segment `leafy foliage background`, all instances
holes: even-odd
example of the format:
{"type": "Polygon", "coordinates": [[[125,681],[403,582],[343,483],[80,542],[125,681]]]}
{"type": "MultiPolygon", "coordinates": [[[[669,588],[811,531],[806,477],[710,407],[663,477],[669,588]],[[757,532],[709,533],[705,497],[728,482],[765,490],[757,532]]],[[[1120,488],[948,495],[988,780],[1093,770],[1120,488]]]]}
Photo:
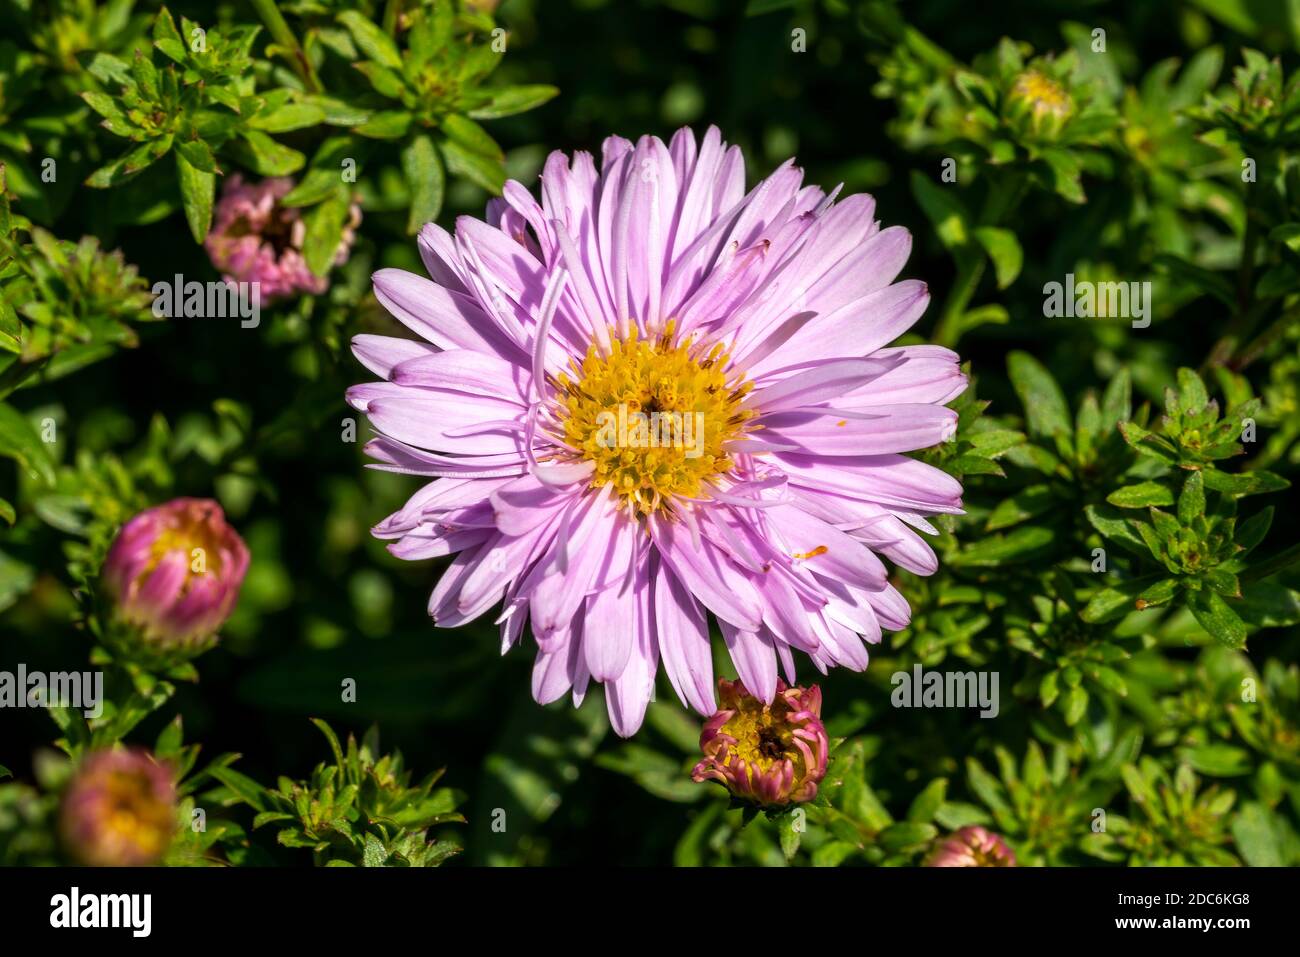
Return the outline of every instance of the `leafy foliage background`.
{"type": "MultiPolygon", "coordinates": [[[[238,612],[192,673],[123,680],[101,727],[28,708],[1,712],[0,761],[16,780],[0,786],[0,861],[57,860],[49,819],[67,767],[52,755],[126,737],[172,755],[196,741],[204,754],[186,796],[226,823],[178,846],[173,863],[438,863],[459,843],[468,863],[915,863],[945,831],[978,821],[1004,834],[1024,864],[1300,864],[1300,690],[1295,508],[1300,357],[1296,280],[1300,259],[1300,99],[1295,80],[1300,21],[1284,2],[1005,3],[991,16],[955,0],[924,3],[508,0],[494,13],[510,44],[490,78],[434,43],[417,66],[389,49],[415,50],[392,5],[311,0],[270,3],[170,3],[171,37],[152,3],[0,2],[0,151],[13,201],[0,267],[0,626],[0,668],[84,669],[93,641],[84,624],[97,566],[117,526],[141,507],[179,494],[217,496],[254,554],[238,612]],[[601,139],[710,123],[747,151],[750,183],[795,153],[813,183],[875,193],[879,218],[914,231],[907,275],[926,279],[935,298],[917,333],[958,348],[973,374],[956,443],[927,454],[966,482],[968,515],[944,526],[936,577],[899,576],[914,609],[913,627],[876,647],[868,672],[821,678],[828,730],[842,740],[806,831],[729,808],[719,790],[689,782],[700,726],[663,683],[642,734],[624,743],[609,733],[597,693],[578,711],[531,702],[528,654],[500,655],[490,619],[453,631],[433,631],[423,612],[439,563],[399,563],[367,531],[414,490],[416,480],[365,470],[359,443],[344,442],[344,389],[360,377],[347,340],[392,324],[369,294],[369,272],[384,265],[421,270],[410,229],[429,216],[477,215],[504,173],[532,184],[549,149],[597,149],[601,139]],[[365,218],[352,256],[324,295],[268,306],[256,330],[223,320],[151,320],[147,284],[172,277],[217,279],[200,244],[218,174],[294,175],[323,262],[349,199],[328,171],[355,154],[365,218]],[[998,671],[1001,714],[892,708],[890,676],[919,662],[930,669],[998,671]],[[1153,282],[1152,323],[1044,317],[1044,285],[1070,272],[1081,279],[1153,282]],[[132,64],[135,50],[205,81],[156,96],[165,109],[137,110],[151,80],[132,64]],[[1068,91],[1069,115],[1038,118],[1015,84],[1032,70],[1068,91]],[[185,18],[203,26],[220,58],[187,66],[185,18]],[[324,813],[352,783],[374,828],[324,813]],[[365,760],[306,719],[364,735],[365,760]],[[424,782],[376,760],[383,744],[424,782]],[[295,784],[318,801],[306,815],[293,799],[295,784]],[[41,181],[43,157],[57,160],[56,182],[41,181]],[[344,678],[357,681],[356,703],[340,700],[344,678]],[[45,419],[55,420],[57,442],[38,440],[45,419]],[[285,38],[304,44],[307,71],[285,38]]],[[[469,4],[460,23],[490,36],[492,13],[469,4]]]]}

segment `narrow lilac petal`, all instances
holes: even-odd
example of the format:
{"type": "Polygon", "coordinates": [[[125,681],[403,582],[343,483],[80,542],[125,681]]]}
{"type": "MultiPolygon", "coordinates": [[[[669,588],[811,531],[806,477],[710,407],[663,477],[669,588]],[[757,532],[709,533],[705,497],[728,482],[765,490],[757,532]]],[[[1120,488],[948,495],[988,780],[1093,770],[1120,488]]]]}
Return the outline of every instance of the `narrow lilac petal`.
{"type": "Polygon", "coordinates": [[[506,356],[516,355],[516,347],[497,331],[491,321],[478,305],[469,297],[453,292],[426,279],[399,269],[388,268],[379,270],[373,275],[374,293],[379,302],[396,318],[413,331],[443,349],[460,348],[506,356]]]}
{"type": "Polygon", "coordinates": [[[763,437],[769,441],[784,442],[821,455],[871,455],[911,451],[930,447],[948,439],[956,432],[957,412],[944,407],[925,404],[869,407],[867,417],[857,418],[847,410],[832,409],[777,413],[762,420],[766,430],[763,437]]]}
{"type": "Polygon", "coordinates": [[[669,679],[681,702],[707,717],[716,710],[714,691],[712,655],[707,624],[703,610],[670,570],[660,565],[654,579],[654,624],[661,654],[669,679]]]}
{"type": "Polygon", "coordinates": [[[739,676],[745,687],[750,693],[769,705],[775,696],[778,676],[776,654],[771,637],[764,630],[748,631],[738,629],[725,621],[719,623],[724,641],[739,676]]]}
{"type": "Polygon", "coordinates": [[[464,349],[455,349],[414,357],[400,362],[392,368],[391,381],[399,385],[440,389],[499,399],[522,406],[526,405],[528,373],[520,366],[495,355],[464,349]]]}
{"type": "Polygon", "coordinates": [[[741,570],[732,565],[723,553],[708,542],[694,543],[679,523],[651,522],[651,532],[663,560],[678,578],[718,617],[746,630],[755,630],[761,625],[761,612],[753,586],[741,570]]]}
{"type": "Polygon", "coordinates": [[[352,354],[369,370],[385,379],[389,379],[392,368],[401,363],[414,358],[436,354],[437,347],[428,342],[369,334],[360,334],[352,338],[352,354]]]}
{"type": "Polygon", "coordinates": [[[860,542],[793,505],[782,505],[763,511],[762,519],[791,558],[821,575],[872,590],[883,587],[887,579],[887,573],[880,561],[860,542]]]}

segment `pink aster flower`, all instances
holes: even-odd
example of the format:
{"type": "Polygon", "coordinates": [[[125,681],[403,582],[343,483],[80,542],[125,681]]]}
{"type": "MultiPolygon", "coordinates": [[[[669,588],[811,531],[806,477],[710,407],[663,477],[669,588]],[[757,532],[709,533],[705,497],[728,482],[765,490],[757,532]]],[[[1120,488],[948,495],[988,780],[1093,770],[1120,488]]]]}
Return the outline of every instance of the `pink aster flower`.
{"type": "Polygon", "coordinates": [[[166,654],[193,655],[211,646],[218,630],[234,609],[249,562],[249,552],[237,532],[226,523],[220,504],[210,499],[179,498],[141,512],[125,523],[106,555],[101,578],[104,589],[112,603],[115,622],[129,632],[133,643],[143,650],[166,654]]]}
{"type": "Polygon", "coordinates": [[[935,533],[925,516],[961,512],[959,482],[904,454],[950,438],[957,414],[943,406],[966,387],[955,353],[933,346],[887,347],[920,317],[929,299],[924,282],[895,280],[910,252],[910,235],[902,227],[880,228],[871,196],[838,197],[806,184],[790,160],[746,193],[741,154],[711,127],[700,142],[684,128],[666,145],[655,137],[606,139],[599,166],[588,153],[550,155],[541,178],[540,201],[514,181],[488,207],[487,222],[461,216],[454,235],[429,223],[418,246],[431,280],[393,268],[374,274],[375,296],[417,339],[356,336],[354,354],[383,381],[354,386],[347,397],[380,434],[366,446],[381,468],[430,478],[408,503],[373,529],[401,559],[456,556],[430,596],[429,611],[438,627],[455,627],[497,608],[504,651],[520,640],[527,624],[538,647],[531,690],[542,704],[571,692],[578,704],[593,679],[604,684],[612,724],[625,737],[640,727],[660,662],[680,699],[706,716],[716,711],[707,615],[713,615],[745,687],[765,703],[775,700],[780,669],[793,684],[797,650],[819,669],[867,667],[867,644],[908,624],[909,605],[889,582],[882,556],[920,575],[936,570],[936,555],[916,531],[935,533]]]}
{"type": "MultiPolygon", "coordinates": [[[[235,173],[224,184],[221,198],[215,207],[212,227],[205,241],[205,247],[213,264],[228,282],[258,282],[264,300],[302,293],[321,294],[328,288],[328,277],[315,275],[308,267],[302,252],[305,238],[305,225],[299,208],[281,206],[279,200],[295,186],[292,179],[285,177],[267,179],[255,184],[246,183],[235,173]]],[[[334,261],[335,266],[346,262],[361,218],[360,206],[353,203],[334,261]]]]}
{"type": "Polygon", "coordinates": [[[1001,836],[979,826],[968,826],[960,829],[938,843],[926,859],[925,866],[932,867],[1016,867],[1016,856],[1001,836]]]}
{"type": "Polygon", "coordinates": [[[78,862],[94,866],[144,866],[157,863],[166,851],[177,829],[176,792],[172,771],[143,750],[134,748],[94,752],[84,759],[64,796],[61,812],[61,831],[66,848],[78,862]]]}
{"type": "Polygon", "coordinates": [[[695,782],[717,781],[738,797],[766,807],[778,807],[813,799],[827,770],[829,740],[821,718],[821,694],[818,686],[790,688],[778,677],[775,698],[768,704],[749,694],[741,682],[718,681],[722,708],[706,722],[699,742],[705,757],[692,771],[695,782]]]}

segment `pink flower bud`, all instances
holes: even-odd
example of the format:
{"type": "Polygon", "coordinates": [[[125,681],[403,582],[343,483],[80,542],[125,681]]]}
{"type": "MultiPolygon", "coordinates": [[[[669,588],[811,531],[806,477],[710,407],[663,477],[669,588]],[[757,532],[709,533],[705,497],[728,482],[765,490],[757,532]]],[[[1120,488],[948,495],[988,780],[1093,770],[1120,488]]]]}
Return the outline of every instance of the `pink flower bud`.
{"type": "Polygon", "coordinates": [[[1016,856],[1001,836],[979,826],[966,826],[938,842],[925,861],[925,867],[1007,867],[1016,866],[1016,856]]]}
{"type": "Polygon", "coordinates": [[[83,760],[64,797],[61,814],[61,831],[67,851],[80,863],[93,866],[145,866],[157,863],[163,857],[177,829],[176,792],[172,771],[141,749],[93,752],[83,760]]]}
{"type": "MultiPolygon", "coordinates": [[[[279,202],[296,184],[288,177],[267,179],[255,184],[247,184],[236,174],[229,177],[214,211],[213,225],[205,241],[205,247],[213,264],[228,282],[254,282],[259,284],[261,298],[267,300],[303,293],[322,294],[329,286],[327,277],[314,274],[308,267],[304,256],[305,224],[299,208],[282,206],[279,202]]],[[[332,263],[340,265],[346,262],[361,218],[360,206],[353,203],[332,263]]]]}
{"type": "Polygon", "coordinates": [[[192,655],[210,647],[235,605],[249,562],[249,554],[240,536],[226,523],[221,507],[211,499],[179,498],[139,513],[124,525],[107,554],[102,573],[103,586],[114,604],[114,620],[128,626],[154,651],[192,655]]]}
{"type": "Polygon", "coordinates": [[[741,681],[719,680],[721,709],[707,721],[701,735],[701,748],[706,756],[694,769],[691,776],[697,783],[712,779],[724,785],[734,796],[769,808],[812,800],[826,772],[829,741],[820,717],[821,695],[819,687],[790,687],[778,678],[776,693],[770,705],[749,694],[741,681]]]}

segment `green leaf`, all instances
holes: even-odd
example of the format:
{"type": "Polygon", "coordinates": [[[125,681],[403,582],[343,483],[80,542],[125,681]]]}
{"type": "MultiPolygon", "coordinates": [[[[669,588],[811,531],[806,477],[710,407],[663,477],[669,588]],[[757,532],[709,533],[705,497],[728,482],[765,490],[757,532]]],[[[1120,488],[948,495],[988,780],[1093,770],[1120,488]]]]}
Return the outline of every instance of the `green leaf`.
{"type": "Polygon", "coordinates": [[[1180,580],[1173,578],[1166,578],[1157,581],[1142,591],[1135,601],[1135,606],[1140,610],[1165,604],[1172,600],[1181,587],[1180,580]]]}
{"type": "Polygon", "coordinates": [[[1059,671],[1053,670],[1046,673],[1041,680],[1038,688],[1040,702],[1044,708],[1050,707],[1059,696],[1060,691],[1059,682],[1059,671]]]}
{"type": "Polygon", "coordinates": [[[372,139],[389,140],[398,139],[406,135],[411,123],[411,115],[404,111],[381,111],[373,114],[363,123],[355,127],[353,131],[357,134],[372,139]]]}
{"type": "Polygon", "coordinates": [[[491,98],[487,104],[468,111],[468,117],[478,120],[488,120],[506,117],[534,109],[558,95],[559,89],[547,84],[513,86],[489,91],[491,98]]]}
{"type": "Polygon", "coordinates": [[[926,216],[933,226],[938,237],[945,247],[951,250],[962,248],[969,242],[970,232],[968,225],[970,217],[959,197],[955,186],[939,186],[929,177],[914,169],[911,175],[910,182],[913,194],[926,216]]]}
{"type": "Polygon", "coordinates": [[[389,857],[388,853],[383,844],[375,835],[367,833],[364,840],[363,861],[363,867],[382,867],[386,865],[389,857]]]}
{"type": "Polygon", "coordinates": [[[1224,744],[1205,744],[1203,745],[1181,748],[1178,752],[1179,758],[1187,763],[1197,772],[1216,777],[1240,776],[1251,772],[1254,765],[1249,752],[1242,748],[1224,744]]]}
{"type": "Polygon", "coordinates": [[[415,234],[427,223],[435,221],[442,207],[445,185],[445,171],[430,136],[418,133],[403,150],[401,156],[403,172],[412,199],[407,224],[408,233],[415,234]]]}
{"type": "Polygon", "coordinates": [[[85,91],[81,95],[84,101],[98,114],[108,120],[125,121],[125,117],[119,108],[115,99],[107,94],[91,91],[85,91]]]}
{"type": "Polygon", "coordinates": [[[247,804],[257,811],[266,811],[265,802],[266,789],[251,778],[228,767],[212,767],[209,774],[227,788],[235,798],[247,804]]]}
{"type": "Polygon", "coordinates": [[[447,169],[455,175],[462,176],[493,194],[499,194],[504,184],[505,174],[500,161],[476,152],[468,150],[460,144],[446,139],[440,145],[447,169]]]}
{"type": "Polygon", "coordinates": [[[1229,647],[1238,648],[1244,645],[1246,638],[1246,628],[1240,617],[1216,591],[1203,588],[1199,591],[1190,593],[1189,607],[1199,624],[1216,640],[1229,647]]]}
{"type": "Polygon", "coordinates": [[[248,126],[269,133],[286,132],[315,126],[325,121],[326,116],[325,111],[321,106],[310,102],[289,102],[269,111],[261,112],[250,118],[248,126]]]}
{"type": "Polygon", "coordinates": [[[47,445],[41,441],[41,437],[30,421],[14,407],[0,401],[0,456],[12,458],[33,477],[46,484],[53,484],[55,479],[54,465],[47,445]]]}
{"type": "Polygon", "coordinates": [[[1064,719],[1067,726],[1073,727],[1082,719],[1087,709],[1089,698],[1087,691],[1081,684],[1067,690],[1063,702],[1064,719]]]}
{"type": "Polygon", "coordinates": [[[1162,271],[1181,284],[1191,287],[1199,292],[1211,295],[1230,307],[1235,307],[1235,295],[1232,284],[1223,276],[1168,252],[1155,255],[1153,262],[1157,269],[1162,271]]]}
{"type": "Polygon", "coordinates": [[[1278,867],[1288,865],[1289,861],[1282,859],[1281,848],[1286,844],[1284,825],[1277,819],[1276,815],[1260,802],[1252,801],[1243,804],[1231,822],[1233,837],[1247,864],[1254,867],[1278,867]]]}
{"type": "Polygon", "coordinates": [[[1235,606],[1244,621],[1257,627],[1287,627],[1300,623],[1300,593],[1275,582],[1251,582],[1241,587],[1242,598],[1235,606]]]}
{"type": "Polygon", "coordinates": [[[1136,601],[1141,594],[1155,582],[1154,575],[1144,577],[1103,589],[1093,595],[1079,615],[1083,620],[1090,623],[1099,623],[1119,617],[1134,610],[1136,601]]]}
{"type": "Polygon", "coordinates": [[[1123,367],[1110,380],[1103,396],[1101,410],[1101,427],[1107,431],[1116,427],[1120,421],[1127,420],[1131,414],[1131,377],[1128,367],[1123,367]]]}
{"type": "Polygon", "coordinates": [[[1041,159],[1048,169],[1048,180],[1052,189],[1069,203],[1083,204],[1086,198],[1081,179],[1081,164],[1075,154],[1061,149],[1048,149],[1041,154],[1041,159]]]}
{"type": "Polygon", "coordinates": [[[1022,351],[1013,351],[1008,358],[1008,371],[1014,388],[1024,408],[1028,431],[1033,435],[1045,437],[1071,432],[1071,419],[1064,395],[1059,386],[1045,367],[1032,356],[1022,351]]]}
{"type": "Polygon", "coordinates": [[[449,141],[456,143],[470,151],[502,162],[503,156],[500,147],[481,125],[458,114],[452,114],[443,118],[442,127],[449,141]]]}
{"type": "Polygon", "coordinates": [[[961,313],[960,328],[964,333],[984,325],[1007,325],[1010,321],[1010,315],[1005,307],[997,303],[987,303],[961,313]]]}
{"type": "Polygon", "coordinates": [[[186,220],[196,243],[203,243],[210,229],[215,193],[215,174],[210,171],[203,171],[191,163],[185,152],[178,148],[175,153],[178,177],[186,220]]]}
{"type": "MultiPolygon", "coordinates": [[[[1203,475],[1202,471],[1194,471],[1187,476],[1178,500],[1177,509],[1179,522],[1186,526],[1190,526],[1195,518],[1204,516],[1206,504],[1203,475]]],[[[1152,502],[1156,505],[1169,503],[1157,502],[1152,502]]]]}
{"type": "Polygon", "coordinates": [[[1180,367],[1176,374],[1183,410],[1196,411],[1205,407],[1209,400],[1204,382],[1196,372],[1186,367],[1180,367]]]}
{"type": "Polygon", "coordinates": [[[990,566],[1006,563],[1036,560],[1050,553],[1056,535],[1051,529],[1037,526],[1024,526],[1007,534],[982,538],[969,545],[950,559],[951,564],[961,567],[972,566],[990,566]]]}
{"type": "Polygon", "coordinates": [[[374,63],[365,62],[355,64],[355,68],[361,73],[366,76],[375,92],[389,99],[401,101],[406,93],[406,86],[401,76],[397,73],[374,63]]]}
{"type": "Polygon", "coordinates": [[[1291,483],[1285,478],[1264,470],[1236,473],[1229,473],[1213,468],[1203,469],[1204,475],[1204,483],[1206,487],[1234,498],[1257,494],[1267,494],[1289,488],[1291,483]]]}
{"type": "Polygon", "coordinates": [[[882,847],[889,851],[898,851],[926,844],[934,840],[939,831],[933,824],[907,821],[893,824],[881,831],[877,838],[882,847]]]}
{"type": "Polygon", "coordinates": [[[800,845],[804,828],[805,814],[794,811],[788,811],[780,816],[777,822],[780,843],[783,854],[787,862],[793,862],[800,845]]]}
{"type": "Polygon", "coordinates": [[[330,270],[338,250],[349,211],[350,199],[345,189],[340,188],[331,196],[307,212],[304,218],[305,232],[303,252],[304,260],[313,273],[323,276],[330,270]]]}
{"type": "Polygon", "coordinates": [[[1238,554],[1238,558],[1243,558],[1256,548],[1263,540],[1271,526],[1274,510],[1272,506],[1268,506],[1237,525],[1234,536],[1234,542],[1241,550],[1238,554]]]}
{"type": "Polygon", "coordinates": [[[1009,229],[987,226],[974,229],[974,235],[993,263],[998,289],[1004,289],[1013,283],[1021,271],[1023,260],[1023,252],[1016,235],[1009,229]]]}
{"type": "Polygon", "coordinates": [[[249,129],[242,133],[241,138],[230,141],[225,148],[234,154],[237,160],[261,176],[285,176],[298,171],[305,163],[305,156],[298,151],[279,143],[260,130],[249,129]]]}
{"type": "Polygon", "coordinates": [[[187,49],[166,6],[159,11],[153,23],[152,36],[155,47],[178,64],[185,65],[188,59],[187,49]]]}
{"type": "Polygon", "coordinates": [[[359,11],[348,10],[339,14],[336,19],[348,29],[357,45],[368,58],[391,69],[402,70],[402,59],[397,47],[391,38],[380,28],[359,11]]]}
{"type": "Polygon", "coordinates": [[[945,801],[948,781],[944,778],[936,778],[913,800],[906,814],[907,821],[919,823],[927,823],[931,822],[945,801]]]}
{"type": "Polygon", "coordinates": [[[1175,504],[1172,491],[1165,485],[1159,482],[1149,481],[1122,487],[1107,496],[1106,502],[1121,508],[1145,508],[1151,506],[1167,506],[1175,504]]]}
{"type": "Polygon", "coordinates": [[[1014,525],[1047,512],[1057,502],[1048,485],[1042,484],[1027,487],[1001,501],[994,509],[985,525],[986,530],[995,531],[1014,525]]]}

